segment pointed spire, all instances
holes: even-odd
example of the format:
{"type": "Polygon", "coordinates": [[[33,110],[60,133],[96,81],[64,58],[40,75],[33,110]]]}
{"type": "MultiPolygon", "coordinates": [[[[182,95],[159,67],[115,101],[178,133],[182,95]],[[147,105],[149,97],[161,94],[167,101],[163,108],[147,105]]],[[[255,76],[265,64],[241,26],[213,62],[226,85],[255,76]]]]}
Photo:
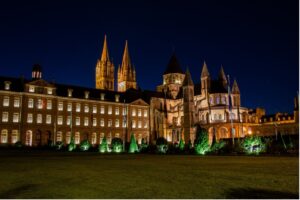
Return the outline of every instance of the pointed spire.
{"type": "Polygon", "coordinates": [[[166,74],[175,73],[179,73],[184,74],[184,73],[180,67],[179,61],[178,60],[174,52],[173,53],[168,64],[166,69],[164,73],[164,75],[166,74]]]}
{"type": "Polygon", "coordinates": [[[205,60],[202,68],[201,78],[207,77],[210,76],[207,66],[205,60]]]}
{"type": "Polygon", "coordinates": [[[235,94],[240,94],[240,91],[237,83],[235,79],[234,80],[232,88],[232,93],[235,94]]]}
{"type": "Polygon", "coordinates": [[[194,84],[192,80],[191,75],[188,68],[187,69],[185,75],[185,77],[182,85],[185,86],[195,85],[194,84]]]}
{"type": "Polygon", "coordinates": [[[218,79],[218,80],[222,83],[225,88],[227,84],[227,80],[222,64],[219,72],[218,79]]]}
{"type": "Polygon", "coordinates": [[[110,61],[109,56],[107,44],[107,38],[105,34],[104,38],[103,51],[102,49],[101,61],[104,62],[110,61]]]}
{"type": "Polygon", "coordinates": [[[122,67],[126,66],[128,66],[126,67],[131,66],[131,62],[128,48],[128,42],[126,39],[124,52],[123,54],[122,67]]]}

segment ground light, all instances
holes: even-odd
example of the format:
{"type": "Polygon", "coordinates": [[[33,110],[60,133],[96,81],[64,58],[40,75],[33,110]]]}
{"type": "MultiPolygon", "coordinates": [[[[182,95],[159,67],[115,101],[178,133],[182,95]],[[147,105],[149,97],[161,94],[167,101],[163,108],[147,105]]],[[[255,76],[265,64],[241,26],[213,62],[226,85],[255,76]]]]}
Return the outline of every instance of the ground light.
{"type": "Polygon", "coordinates": [[[138,146],[136,142],[135,138],[133,134],[131,134],[130,145],[129,149],[129,153],[133,153],[138,152],[138,146]]]}
{"type": "Polygon", "coordinates": [[[255,136],[249,136],[251,137],[247,137],[243,140],[242,145],[243,149],[246,154],[258,154],[265,151],[266,147],[265,143],[262,141],[261,137],[255,136]]]}
{"type": "Polygon", "coordinates": [[[206,130],[202,128],[199,127],[197,130],[196,140],[195,141],[194,145],[195,149],[195,153],[199,155],[204,155],[208,152],[210,151],[210,147],[209,143],[208,134],[206,130]]]}
{"type": "Polygon", "coordinates": [[[104,153],[108,152],[108,146],[107,141],[105,136],[102,140],[100,146],[99,144],[99,149],[98,149],[100,153],[104,153]]]}

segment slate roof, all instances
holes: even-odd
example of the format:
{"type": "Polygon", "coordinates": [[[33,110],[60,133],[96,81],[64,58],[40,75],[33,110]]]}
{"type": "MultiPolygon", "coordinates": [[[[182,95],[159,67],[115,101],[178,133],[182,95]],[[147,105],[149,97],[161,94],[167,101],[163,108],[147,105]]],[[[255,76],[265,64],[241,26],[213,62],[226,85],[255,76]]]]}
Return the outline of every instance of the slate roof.
{"type": "Polygon", "coordinates": [[[164,76],[166,74],[175,73],[179,73],[184,74],[183,70],[181,68],[178,60],[175,54],[174,53],[171,57],[166,69],[164,73],[163,72],[164,76]]]}

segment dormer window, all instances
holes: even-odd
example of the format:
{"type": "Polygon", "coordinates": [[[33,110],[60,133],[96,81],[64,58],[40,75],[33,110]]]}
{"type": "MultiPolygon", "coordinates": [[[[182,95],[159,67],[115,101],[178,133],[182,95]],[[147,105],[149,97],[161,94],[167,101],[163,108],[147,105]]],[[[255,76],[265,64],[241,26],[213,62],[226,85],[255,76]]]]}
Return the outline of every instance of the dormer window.
{"type": "Polygon", "coordinates": [[[72,97],[72,95],[73,89],[68,89],[68,97],[72,97]]]}
{"type": "Polygon", "coordinates": [[[118,95],[115,95],[115,101],[118,102],[119,102],[120,95],[116,94],[118,95]]]}
{"type": "Polygon", "coordinates": [[[100,94],[100,99],[103,100],[105,99],[105,94],[103,93],[100,94]]]}
{"type": "Polygon", "coordinates": [[[85,99],[88,99],[89,97],[89,91],[85,91],[85,99]]]}
{"type": "Polygon", "coordinates": [[[29,92],[34,92],[35,91],[35,87],[33,86],[29,86],[29,92]]]}
{"type": "Polygon", "coordinates": [[[47,94],[52,95],[53,93],[53,89],[51,88],[47,88],[47,94]]]}
{"type": "Polygon", "coordinates": [[[10,86],[11,82],[10,81],[6,81],[4,82],[5,88],[5,90],[10,90],[10,86]]]}

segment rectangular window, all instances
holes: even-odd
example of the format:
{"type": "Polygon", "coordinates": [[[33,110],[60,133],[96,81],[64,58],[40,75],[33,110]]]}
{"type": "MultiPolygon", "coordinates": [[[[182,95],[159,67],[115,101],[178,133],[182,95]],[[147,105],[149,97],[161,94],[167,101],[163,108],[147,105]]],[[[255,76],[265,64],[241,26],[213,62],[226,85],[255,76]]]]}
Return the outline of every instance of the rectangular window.
{"type": "Polygon", "coordinates": [[[141,109],[138,109],[138,116],[141,117],[142,115],[142,113],[141,109]]]}
{"type": "Polygon", "coordinates": [[[115,122],[115,127],[119,127],[119,119],[116,119],[115,122]]]}
{"type": "Polygon", "coordinates": [[[27,118],[27,123],[32,123],[33,121],[33,114],[32,113],[28,113],[27,118]]]}
{"type": "Polygon", "coordinates": [[[72,103],[68,103],[67,108],[68,113],[69,112],[72,111],[72,103]]]}
{"type": "Polygon", "coordinates": [[[127,113],[126,110],[126,108],[123,108],[122,114],[123,114],[124,117],[127,113]]]}
{"type": "Polygon", "coordinates": [[[105,121],[104,123],[104,118],[101,118],[100,121],[100,126],[103,127],[104,127],[105,121]]]}
{"type": "Polygon", "coordinates": [[[69,125],[71,125],[71,116],[67,116],[66,124],[69,125]]]}
{"type": "Polygon", "coordinates": [[[35,90],[34,86],[29,86],[29,92],[34,92],[35,90]]]}
{"type": "Polygon", "coordinates": [[[9,97],[7,96],[6,95],[3,99],[3,105],[4,107],[8,107],[9,105],[9,97]]]}
{"type": "Polygon", "coordinates": [[[119,107],[116,107],[115,110],[115,115],[119,115],[119,107]]]}
{"type": "Polygon", "coordinates": [[[101,106],[100,111],[101,114],[105,114],[105,107],[103,106],[101,106]]]}
{"type": "Polygon", "coordinates": [[[88,126],[89,124],[89,119],[90,118],[86,117],[84,119],[84,126],[88,126]]]}
{"type": "Polygon", "coordinates": [[[52,88],[48,88],[47,90],[47,94],[49,94],[49,95],[53,94],[53,89],[52,88]]]}
{"type": "Polygon", "coordinates": [[[19,139],[19,135],[18,130],[12,130],[12,134],[11,139],[13,144],[17,142],[19,139]]]}
{"type": "Polygon", "coordinates": [[[63,116],[58,116],[57,120],[57,124],[60,125],[64,124],[63,123],[63,116]]]}
{"type": "Polygon", "coordinates": [[[17,96],[14,100],[14,107],[20,107],[20,98],[17,98],[17,96]]]}
{"type": "Polygon", "coordinates": [[[110,118],[108,121],[108,127],[112,127],[112,120],[110,118]]]}
{"type": "Polygon", "coordinates": [[[14,123],[18,123],[19,121],[19,113],[14,113],[13,116],[13,121],[14,123]]]}
{"type": "Polygon", "coordinates": [[[111,115],[112,113],[112,106],[108,106],[108,114],[111,115]]]}
{"type": "Polygon", "coordinates": [[[37,114],[37,123],[40,124],[42,123],[42,114],[37,114]]]}
{"type": "Polygon", "coordinates": [[[132,111],[132,116],[136,116],[136,110],[134,108],[132,111]]]}
{"type": "Polygon", "coordinates": [[[93,105],[93,112],[92,110],[93,113],[97,113],[97,106],[95,105],[93,105]]]}
{"type": "Polygon", "coordinates": [[[28,100],[28,108],[33,108],[34,102],[35,101],[31,98],[29,99],[28,100]]]}
{"type": "Polygon", "coordinates": [[[123,129],[124,128],[127,126],[126,119],[124,119],[122,125],[123,129]]]}
{"type": "Polygon", "coordinates": [[[47,100],[47,109],[50,110],[52,109],[52,100],[47,100]]]}
{"type": "Polygon", "coordinates": [[[8,122],[8,112],[3,112],[2,115],[2,122],[8,122]]]}
{"type": "Polygon", "coordinates": [[[93,125],[94,127],[97,126],[97,118],[93,118],[93,125]]]}
{"type": "Polygon", "coordinates": [[[63,102],[58,102],[58,111],[63,111],[63,102]]]}
{"type": "Polygon", "coordinates": [[[78,102],[76,105],[76,112],[80,112],[81,108],[81,106],[78,102]]]}
{"type": "Polygon", "coordinates": [[[46,115],[46,122],[47,124],[51,124],[52,119],[51,115],[46,115]]]}
{"type": "Polygon", "coordinates": [[[76,125],[79,126],[80,126],[80,117],[76,117],[76,125]]]}
{"type": "Polygon", "coordinates": [[[38,109],[42,109],[43,105],[42,99],[38,99],[37,103],[37,107],[38,109]]]}
{"type": "Polygon", "coordinates": [[[147,117],[148,115],[148,114],[147,110],[144,110],[144,117],[147,117]]]}
{"type": "Polygon", "coordinates": [[[136,128],[136,124],[135,120],[132,120],[132,128],[136,128]]]}
{"type": "Polygon", "coordinates": [[[89,112],[89,106],[86,104],[84,107],[84,112],[87,113],[89,112]]]}
{"type": "Polygon", "coordinates": [[[145,120],[144,124],[144,128],[148,128],[148,124],[145,120]]]}
{"type": "Polygon", "coordinates": [[[138,128],[142,128],[142,121],[138,121],[138,128]]]}

